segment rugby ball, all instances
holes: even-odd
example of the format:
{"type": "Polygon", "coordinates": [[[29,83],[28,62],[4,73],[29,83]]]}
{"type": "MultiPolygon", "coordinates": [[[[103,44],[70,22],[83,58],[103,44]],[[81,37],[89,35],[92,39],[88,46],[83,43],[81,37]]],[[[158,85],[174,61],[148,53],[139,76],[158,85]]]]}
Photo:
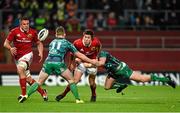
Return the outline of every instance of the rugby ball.
{"type": "Polygon", "coordinates": [[[49,33],[49,30],[45,28],[44,28],[40,30],[38,34],[38,38],[40,41],[44,41],[47,37],[49,33]]]}

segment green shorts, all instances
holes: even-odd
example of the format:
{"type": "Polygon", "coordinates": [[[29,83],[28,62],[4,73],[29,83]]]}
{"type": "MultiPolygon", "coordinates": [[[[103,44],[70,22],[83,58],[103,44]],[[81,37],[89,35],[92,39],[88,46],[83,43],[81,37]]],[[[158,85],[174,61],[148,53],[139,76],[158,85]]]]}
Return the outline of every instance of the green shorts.
{"type": "Polygon", "coordinates": [[[133,70],[129,68],[129,67],[126,63],[122,62],[121,62],[117,68],[116,72],[109,75],[116,79],[117,78],[119,78],[119,76],[122,76],[126,78],[130,78],[131,74],[132,76],[133,70]]]}
{"type": "Polygon", "coordinates": [[[53,74],[57,75],[61,75],[67,68],[66,64],[61,62],[45,62],[43,65],[42,71],[46,72],[48,75],[53,74]]]}

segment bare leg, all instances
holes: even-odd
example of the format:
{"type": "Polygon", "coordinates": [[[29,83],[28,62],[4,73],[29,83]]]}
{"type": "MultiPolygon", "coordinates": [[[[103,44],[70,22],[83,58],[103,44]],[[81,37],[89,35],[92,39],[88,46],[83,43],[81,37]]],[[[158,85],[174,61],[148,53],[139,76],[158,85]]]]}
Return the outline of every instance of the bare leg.
{"type": "Polygon", "coordinates": [[[141,74],[140,72],[134,71],[133,71],[132,75],[130,77],[131,80],[133,80],[141,82],[147,82],[151,81],[151,75],[145,74],[141,74]]]}

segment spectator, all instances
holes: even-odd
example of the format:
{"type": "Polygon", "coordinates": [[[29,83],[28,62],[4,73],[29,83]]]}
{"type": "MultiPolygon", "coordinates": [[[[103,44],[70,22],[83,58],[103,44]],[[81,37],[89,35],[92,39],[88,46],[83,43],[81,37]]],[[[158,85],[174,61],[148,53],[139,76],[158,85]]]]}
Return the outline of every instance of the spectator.
{"type": "Polygon", "coordinates": [[[20,3],[20,8],[24,10],[25,12],[30,6],[30,5],[29,1],[23,0],[21,0],[20,3]]]}
{"type": "Polygon", "coordinates": [[[95,27],[97,31],[102,31],[107,27],[105,18],[104,17],[102,13],[100,11],[97,15],[97,19],[95,19],[95,27]]]}
{"type": "Polygon", "coordinates": [[[67,30],[68,32],[72,32],[77,31],[75,32],[80,32],[80,25],[79,18],[78,20],[75,16],[73,17],[72,17],[68,19],[66,24],[67,30]]]}
{"type": "Polygon", "coordinates": [[[66,4],[66,8],[68,16],[69,17],[74,17],[76,15],[77,9],[78,8],[77,3],[73,0],[68,0],[70,1],[66,4]]]}
{"type": "Polygon", "coordinates": [[[48,11],[52,11],[52,10],[54,6],[53,2],[50,1],[52,0],[46,0],[43,5],[43,8],[47,10],[48,11]]]}
{"type": "Polygon", "coordinates": [[[110,12],[108,15],[107,21],[107,25],[109,30],[115,29],[116,25],[117,27],[118,22],[116,18],[116,16],[114,12],[110,12]]]}
{"type": "Polygon", "coordinates": [[[31,4],[30,5],[30,9],[33,11],[37,11],[39,9],[39,5],[37,1],[38,0],[33,0],[31,4]]]}
{"type": "Polygon", "coordinates": [[[1,8],[4,9],[10,9],[12,6],[11,7],[12,3],[11,5],[11,0],[4,0],[6,1],[1,1],[1,8]]]}
{"type": "Polygon", "coordinates": [[[86,24],[86,28],[89,29],[94,29],[95,27],[95,19],[93,14],[91,13],[89,13],[87,17],[86,24]]]}

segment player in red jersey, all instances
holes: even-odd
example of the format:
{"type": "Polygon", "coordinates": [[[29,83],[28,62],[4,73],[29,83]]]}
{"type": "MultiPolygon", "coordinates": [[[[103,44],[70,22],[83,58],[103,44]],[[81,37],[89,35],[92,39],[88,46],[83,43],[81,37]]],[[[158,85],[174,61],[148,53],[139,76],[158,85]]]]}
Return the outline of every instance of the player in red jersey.
{"type": "MultiPolygon", "coordinates": [[[[42,42],[39,41],[37,37],[37,31],[29,27],[29,20],[27,17],[23,17],[20,19],[20,23],[19,27],[17,27],[11,30],[7,37],[7,38],[4,43],[4,47],[8,49],[13,57],[14,57],[17,69],[17,72],[19,76],[19,81],[21,89],[21,94],[18,98],[19,103],[23,102],[23,101],[27,95],[26,94],[26,82],[30,85],[32,85],[35,81],[31,76],[29,69],[29,67],[32,61],[33,56],[32,47],[33,43],[36,43],[37,45],[38,50],[40,58],[39,62],[41,62],[43,58],[43,46],[42,42]],[[11,44],[12,42],[13,44],[13,45],[11,44]]],[[[48,100],[46,91],[39,87],[38,90],[38,91],[44,99],[46,101],[48,100]]]]}
{"type": "MultiPolygon", "coordinates": [[[[85,30],[84,34],[83,32],[83,37],[78,39],[74,41],[74,45],[77,49],[79,51],[85,55],[89,58],[93,59],[97,59],[97,56],[101,48],[101,44],[98,38],[94,37],[94,35],[93,31],[88,29],[89,30],[85,30]]],[[[86,63],[82,62],[80,59],[76,58],[75,57],[74,61],[77,65],[74,71],[74,78],[76,83],[78,83],[80,80],[83,73],[87,73],[89,76],[89,83],[91,90],[92,93],[90,101],[93,102],[97,101],[96,100],[96,86],[95,79],[97,72],[97,67],[94,67],[86,68],[86,63]]],[[[59,94],[60,95],[56,96],[56,100],[59,101],[66,96],[66,95],[70,90],[69,86],[67,86],[63,93],[59,94]]],[[[70,60],[70,64],[71,64],[75,64],[71,61],[70,60]]],[[[71,65],[71,67],[69,68],[73,69],[73,66],[71,65]]],[[[88,64],[89,66],[89,63],[88,64]]]]}

